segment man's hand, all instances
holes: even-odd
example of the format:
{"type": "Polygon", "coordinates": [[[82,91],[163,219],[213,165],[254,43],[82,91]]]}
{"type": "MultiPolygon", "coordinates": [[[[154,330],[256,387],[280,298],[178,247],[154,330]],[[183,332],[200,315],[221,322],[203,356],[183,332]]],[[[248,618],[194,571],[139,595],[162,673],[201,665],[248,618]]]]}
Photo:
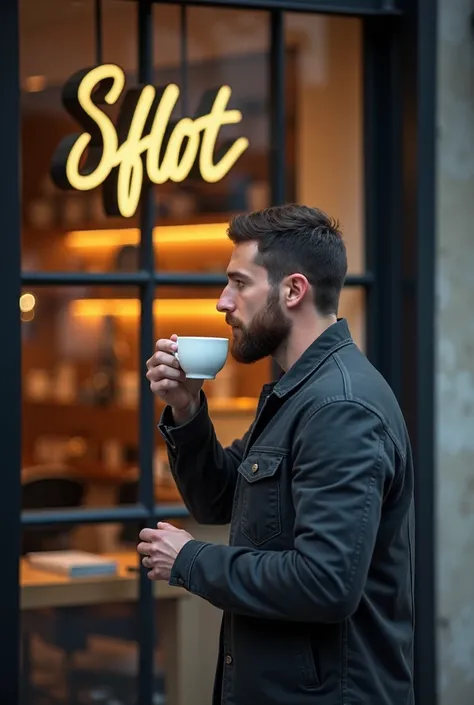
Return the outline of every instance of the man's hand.
{"type": "Polygon", "coordinates": [[[193,380],[187,379],[175,356],[178,347],[177,340],[177,335],[173,334],[170,339],[161,339],[157,341],[155,354],[147,362],[147,371],[146,376],[150,383],[151,391],[172,408],[173,417],[176,424],[180,425],[191,419],[199,409],[200,401],[200,391],[204,380],[193,380]]]}
{"type": "Polygon", "coordinates": [[[174,563],[180,551],[186,543],[193,539],[189,533],[164,522],[159,522],[156,529],[145,528],[140,532],[139,537],[141,541],[138,545],[137,549],[140,554],[144,556],[142,562],[143,566],[149,569],[148,577],[153,580],[169,580],[174,563]]]}

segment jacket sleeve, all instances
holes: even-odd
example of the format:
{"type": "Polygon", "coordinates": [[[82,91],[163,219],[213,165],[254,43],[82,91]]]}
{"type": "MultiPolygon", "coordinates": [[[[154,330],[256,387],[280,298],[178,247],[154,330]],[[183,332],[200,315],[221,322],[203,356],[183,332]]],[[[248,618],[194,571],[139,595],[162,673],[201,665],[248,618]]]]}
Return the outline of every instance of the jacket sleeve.
{"type": "Polygon", "coordinates": [[[292,493],[296,516],[294,527],[294,549],[281,551],[261,550],[191,541],[182,548],[175,562],[170,579],[170,585],[180,585],[221,609],[253,617],[298,621],[325,622],[341,622],[356,610],[365,585],[378,530],[385,486],[393,472],[393,456],[387,457],[385,448],[390,444],[379,417],[356,402],[340,401],[327,404],[314,413],[294,442],[292,493]]]}
{"type": "Polygon", "coordinates": [[[170,408],[166,406],[159,424],[159,429],[166,441],[171,472],[185,504],[193,518],[200,524],[226,524],[230,522],[238,467],[241,463],[248,433],[241,439],[234,441],[231,446],[224,448],[217,439],[213,425],[210,419],[205,395],[201,392],[201,404],[197,413],[190,421],[180,426],[175,426],[170,408]]]}

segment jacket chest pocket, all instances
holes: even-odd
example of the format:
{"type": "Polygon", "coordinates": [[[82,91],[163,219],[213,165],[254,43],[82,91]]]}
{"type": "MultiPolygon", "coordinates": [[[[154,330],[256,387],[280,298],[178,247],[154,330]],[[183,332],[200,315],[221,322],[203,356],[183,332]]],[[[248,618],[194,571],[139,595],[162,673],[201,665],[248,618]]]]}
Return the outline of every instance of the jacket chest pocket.
{"type": "Polygon", "coordinates": [[[241,530],[244,536],[255,546],[260,546],[282,532],[281,519],[280,481],[280,467],[284,456],[276,454],[251,453],[238,469],[242,476],[241,489],[242,496],[241,530]]]}

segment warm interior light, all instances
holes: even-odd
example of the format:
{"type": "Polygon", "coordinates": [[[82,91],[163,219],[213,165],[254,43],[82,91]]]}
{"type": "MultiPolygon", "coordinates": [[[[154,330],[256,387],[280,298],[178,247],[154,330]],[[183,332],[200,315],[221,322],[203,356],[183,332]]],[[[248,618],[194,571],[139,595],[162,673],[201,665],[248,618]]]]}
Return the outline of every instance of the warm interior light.
{"type": "MultiPolygon", "coordinates": [[[[188,319],[196,317],[203,319],[221,319],[224,324],[224,315],[216,311],[216,303],[214,299],[158,299],[154,302],[153,311],[154,315],[164,321],[168,319],[175,320],[182,318],[188,319]]],[[[106,316],[129,317],[137,317],[140,313],[140,301],[136,299],[78,299],[71,302],[71,313],[76,316],[85,317],[101,317],[106,316]]]]}
{"type": "Polygon", "coordinates": [[[249,412],[254,411],[258,401],[258,399],[251,397],[232,397],[231,399],[223,398],[212,398],[212,395],[209,399],[209,406],[212,411],[229,411],[227,410],[249,412]]]}
{"type": "MultiPolygon", "coordinates": [[[[191,246],[212,244],[213,248],[219,246],[228,251],[231,247],[231,243],[226,234],[228,223],[210,223],[208,224],[196,224],[165,226],[156,226],[153,231],[153,243],[159,247],[169,245],[174,247],[180,245],[191,246]]],[[[102,249],[122,247],[126,245],[138,245],[140,240],[140,232],[138,228],[122,229],[85,230],[69,232],[66,237],[66,245],[71,248],[80,249],[102,249]]]]}
{"type": "Polygon", "coordinates": [[[19,305],[21,313],[28,313],[34,310],[36,304],[36,300],[35,296],[31,293],[25,293],[20,296],[19,305]]]}

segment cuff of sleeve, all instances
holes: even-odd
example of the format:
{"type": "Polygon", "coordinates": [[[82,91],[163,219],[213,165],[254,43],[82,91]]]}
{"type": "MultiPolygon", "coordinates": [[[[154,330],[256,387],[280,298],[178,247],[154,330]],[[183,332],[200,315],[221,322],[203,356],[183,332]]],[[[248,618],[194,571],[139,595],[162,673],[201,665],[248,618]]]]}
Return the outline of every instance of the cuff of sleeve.
{"type": "Polygon", "coordinates": [[[172,569],[169,581],[169,585],[182,587],[193,593],[196,589],[192,582],[192,567],[199,553],[209,544],[195,540],[189,540],[183,547],[178,554],[172,569]]]}
{"type": "Polygon", "coordinates": [[[201,391],[200,406],[195,416],[185,423],[179,426],[175,426],[171,408],[170,406],[165,407],[158,424],[158,429],[166,442],[173,450],[179,445],[194,442],[201,444],[203,438],[208,434],[210,423],[207,400],[203,391],[201,391]]]}

